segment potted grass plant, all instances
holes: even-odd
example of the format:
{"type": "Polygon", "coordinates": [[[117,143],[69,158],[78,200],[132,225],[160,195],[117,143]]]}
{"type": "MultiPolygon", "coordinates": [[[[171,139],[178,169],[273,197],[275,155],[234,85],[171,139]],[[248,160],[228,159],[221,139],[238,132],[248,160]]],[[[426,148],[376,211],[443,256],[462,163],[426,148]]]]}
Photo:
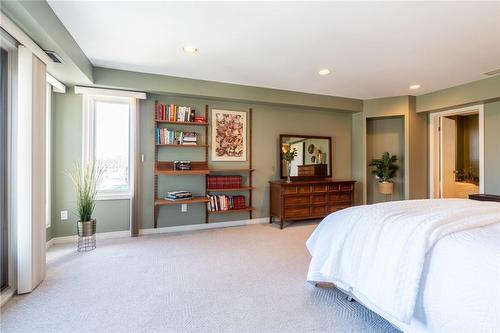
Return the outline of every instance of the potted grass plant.
{"type": "Polygon", "coordinates": [[[76,195],[77,214],[79,219],[77,223],[77,232],[79,237],[88,237],[93,236],[96,232],[96,219],[92,217],[95,207],[97,193],[97,189],[102,177],[103,169],[94,163],[90,163],[82,167],[80,164],[75,164],[74,169],[69,174],[70,177],[75,187],[76,195]]]}
{"type": "Polygon", "coordinates": [[[381,194],[392,194],[394,190],[394,185],[392,180],[395,176],[398,166],[396,165],[397,157],[394,155],[390,156],[389,152],[384,152],[380,159],[374,159],[370,162],[369,166],[373,166],[375,170],[372,170],[379,182],[378,185],[378,189],[381,194]]]}

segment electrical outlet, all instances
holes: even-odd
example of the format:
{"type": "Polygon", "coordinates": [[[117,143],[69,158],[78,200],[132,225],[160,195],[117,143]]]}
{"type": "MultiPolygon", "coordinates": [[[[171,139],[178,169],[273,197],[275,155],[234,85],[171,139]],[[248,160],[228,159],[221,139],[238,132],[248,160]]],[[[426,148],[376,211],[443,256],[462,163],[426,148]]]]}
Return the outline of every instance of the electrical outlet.
{"type": "Polygon", "coordinates": [[[187,212],[187,204],[181,204],[181,212],[187,212]]]}
{"type": "Polygon", "coordinates": [[[68,211],[64,210],[65,211],[61,211],[60,214],[60,219],[63,220],[68,220],[68,211]]]}

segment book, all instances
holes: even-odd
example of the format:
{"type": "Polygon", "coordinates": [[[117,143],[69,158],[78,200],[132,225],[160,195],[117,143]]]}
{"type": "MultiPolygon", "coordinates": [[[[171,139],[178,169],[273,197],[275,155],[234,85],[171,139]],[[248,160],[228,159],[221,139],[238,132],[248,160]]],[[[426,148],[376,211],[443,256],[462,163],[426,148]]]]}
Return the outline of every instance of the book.
{"type": "Polygon", "coordinates": [[[174,201],[187,200],[191,200],[192,198],[192,196],[188,197],[186,197],[176,198],[166,197],[165,200],[174,201]]]}

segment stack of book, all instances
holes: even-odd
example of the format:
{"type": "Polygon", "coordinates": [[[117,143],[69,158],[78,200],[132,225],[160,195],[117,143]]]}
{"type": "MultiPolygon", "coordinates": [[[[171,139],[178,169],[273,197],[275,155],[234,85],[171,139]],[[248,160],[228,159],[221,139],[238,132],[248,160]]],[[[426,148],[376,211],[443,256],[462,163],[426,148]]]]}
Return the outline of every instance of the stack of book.
{"type": "Polygon", "coordinates": [[[190,145],[196,145],[198,141],[198,134],[195,132],[180,132],[182,133],[181,140],[180,139],[181,144],[190,145]]]}
{"type": "Polygon", "coordinates": [[[156,128],[156,136],[157,144],[175,144],[192,145],[196,145],[198,142],[198,133],[194,132],[186,132],[173,130],[166,128],[156,128]]]}
{"type": "Polygon", "coordinates": [[[224,195],[207,195],[210,201],[206,204],[209,211],[224,211],[236,209],[243,209],[246,207],[245,196],[239,195],[232,196],[224,195]]]}
{"type": "Polygon", "coordinates": [[[205,117],[203,116],[195,116],[194,118],[194,122],[201,123],[206,123],[207,121],[205,117]]]}
{"type": "Polygon", "coordinates": [[[156,120],[168,121],[177,122],[195,122],[195,110],[190,107],[186,106],[180,106],[173,104],[168,105],[162,104],[158,104],[156,111],[156,120]]]}
{"type": "Polygon", "coordinates": [[[241,188],[242,184],[242,176],[236,175],[230,175],[226,176],[209,176],[207,177],[208,185],[208,189],[236,189],[241,188]]]}
{"type": "Polygon", "coordinates": [[[188,191],[170,191],[172,192],[167,192],[167,197],[164,199],[172,201],[184,200],[188,200],[192,199],[192,193],[188,191]]]}

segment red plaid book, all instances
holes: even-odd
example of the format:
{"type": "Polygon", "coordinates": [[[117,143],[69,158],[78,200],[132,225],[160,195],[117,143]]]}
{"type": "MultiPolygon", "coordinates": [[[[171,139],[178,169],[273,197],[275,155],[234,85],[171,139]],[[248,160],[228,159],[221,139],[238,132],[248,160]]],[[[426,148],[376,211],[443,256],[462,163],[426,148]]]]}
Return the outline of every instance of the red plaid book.
{"type": "Polygon", "coordinates": [[[208,189],[225,189],[240,188],[242,185],[242,176],[241,176],[235,175],[237,176],[208,176],[208,189]]]}

